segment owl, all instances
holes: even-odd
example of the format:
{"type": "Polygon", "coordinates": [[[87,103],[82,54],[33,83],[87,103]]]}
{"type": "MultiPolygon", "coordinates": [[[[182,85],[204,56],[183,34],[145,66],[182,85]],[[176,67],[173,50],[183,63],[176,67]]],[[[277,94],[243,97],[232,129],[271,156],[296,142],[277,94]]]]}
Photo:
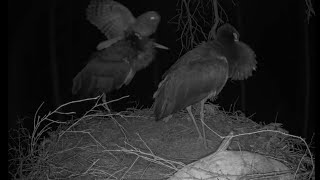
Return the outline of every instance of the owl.
{"type": "Polygon", "coordinates": [[[160,21],[160,15],[154,11],[149,11],[135,18],[128,8],[117,2],[112,0],[92,0],[88,6],[86,13],[87,20],[103,33],[107,39],[97,45],[97,51],[90,56],[88,64],[76,75],[73,81],[72,94],[80,94],[81,97],[91,97],[110,92],[130,83],[136,73],[149,65],[153,61],[155,54],[155,48],[169,49],[168,48],[157,43],[148,36],[152,35],[156,30],[160,21]]]}

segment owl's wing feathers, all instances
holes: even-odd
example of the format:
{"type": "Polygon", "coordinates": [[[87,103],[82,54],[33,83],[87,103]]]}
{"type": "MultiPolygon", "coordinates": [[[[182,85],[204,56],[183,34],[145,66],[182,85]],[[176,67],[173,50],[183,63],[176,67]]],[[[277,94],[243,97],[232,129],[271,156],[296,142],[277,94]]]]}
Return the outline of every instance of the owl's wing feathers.
{"type": "Polygon", "coordinates": [[[90,22],[98,28],[108,39],[112,39],[118,37],[123,37],[124,35],[125,30],[127,30],[136,20],[128,8],[117,2],[112,0],[92,0],[89,5],[86,12],[87,18],[90,22]]]}
{"type": "Polygon", "coordinates": [[[139,71],[147,67],[154,59],[155,54],[156,52],[154,42],[152,39],[148,39],[141,50],[138,50],[138,53],[136,57],[132,59],[130,59],[130,64],[132,64],[132,68],[136,71],[139,71]]]}
{"type": "Polygon", "coordinates": [[[123,39],[124,40],[117,41],[119,42],[113,44],[109,47],[96,52],[93,55],[90,59],[94,59],[97,58],[97,60],[106,61],[110,61],[108,62],[115,61],[129,61],[129,62],[136,57],[137,57],[139,52],[134,49],[131,44],[127,41],[123,39]]]}
{"type": "Polygon", "coordinates": [[[99,59],[97,56],[96,59],[91,60],[76,76],[73,80],[73,84],[72,93],[75,94],[79,94],[83,97],[90,97],[99,95],[105,92],[109,92],[115,89],[119,89],[123,84],[127,84],[131,81],[134,74],[131,70],[129,63],[124,61],[106,61],[99,59]]]}

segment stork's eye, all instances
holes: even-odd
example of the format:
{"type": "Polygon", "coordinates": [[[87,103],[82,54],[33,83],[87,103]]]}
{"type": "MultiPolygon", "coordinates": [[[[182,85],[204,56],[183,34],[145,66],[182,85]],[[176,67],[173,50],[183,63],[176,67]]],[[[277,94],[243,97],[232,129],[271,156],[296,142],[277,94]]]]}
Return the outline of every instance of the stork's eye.
{"type": "Polygon", "coordinates": [[[153,21],[158,21],[159,20],[159,16],[155,15],[154,16],[150,16],[149,19],[153,21]]]}
{"type": "Polygon", "coordinates": [[[146,17],[149,19],[147,20],[154,21],[158,22],[160,20],[160,16],[155,12],[150,12],[146,14],[146,17]]]}

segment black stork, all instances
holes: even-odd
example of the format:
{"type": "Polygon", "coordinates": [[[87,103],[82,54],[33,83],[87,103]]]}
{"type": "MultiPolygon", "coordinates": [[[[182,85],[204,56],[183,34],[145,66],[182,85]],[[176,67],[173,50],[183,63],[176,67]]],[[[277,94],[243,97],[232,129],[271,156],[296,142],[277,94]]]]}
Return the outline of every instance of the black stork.
{"type": "Polygon", "coordinates": [[[126,7],[116,1],[108,0],[92,0],[88,6],[86,13],[88,21],[96,26],[108,39],[97,46],[97,52],[94,52],[90,58],[88,63],[75,77],[73,80],[72,94],[80,94],[81,97],[91,97],[110,92],[130,83],[136,72],[144,68],[150,64],[154,58],[155,48],[156,47],[167,49],[148,37],[155,32],[160,20],[160,15],[152,10],[141,15],[136,19],[126,7]]]}
{"type": "Polygon", "coordinates": [[[239,41],[239,34],[235,28],[229,24],[225,24],[217,29],[217,35],[215,39],[207,42],[204,42],[185,54],[169,68],[169,70],[164,74],[163,79],[158,86],[158,90],[154,93],[153,97],[155,100],[153,107],[156,120],[164,119],[166,121],[171,118],[172,114],[186,108],[199,134],[199,139],[203,141],[205,146],[207,147],[205,138],[204,127],[204,105],[207,99],[217,96],[221,91],[230,77],[233,80],[242,80],[246,79],[252,75],[252,71],[256,69],[256,63],[255,54],[251,48],[244,43],[239,41]],[[203,136],[201,134],[191,110],[191,106],[199,102],[201,103],[200,118],[202,124],[203,136]]]}

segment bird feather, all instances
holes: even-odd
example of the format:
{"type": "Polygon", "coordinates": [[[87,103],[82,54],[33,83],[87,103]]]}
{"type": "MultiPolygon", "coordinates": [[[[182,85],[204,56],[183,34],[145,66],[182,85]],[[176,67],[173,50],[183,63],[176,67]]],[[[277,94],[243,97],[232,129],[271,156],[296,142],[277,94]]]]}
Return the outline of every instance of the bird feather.
{"type": "Polygon", "coordinates": [[[89,21],[90,22],[95,26],[109,39],[111,39],[117,37],[123,37],[126,30],[135,23],[136,20],[128,8],[117,2],[112,0],[92,0],[87,8],[86,14],[89,21]]]}
{"type": "Polygon", "coordinates": [[[204,47],[216,46],[218,44],[210,43],[205,43],[200,46],[190,51],[180,58],[167,72],[166,78],[161,82],[158,89],[154,95],[155,101],[154,108],[155,114],[158,120],[200,101],[208,96],[208,94],[212,93],[212,90],[219,92],[225,84],[228,73],[228,65],[226,59],[222,56],[213,47],[208,51],[203,50],[204,47]]]}
{"type": "Polygon", "coordinates": [[[114,89],[120,88],[123,84],[123,83],[127,76],[127,73],[130,72],[130,65],[123,61],[114,62],[114,61],[109,62],[107,61],[102,61],[98,59],[92,59],[86,66],[83,70],[79,72],[73,80],[73,84],[72,93],[75,94],[79,94],[83,97],[90,97],[99,95],[104,92],[108,92],[114,89]]]}
{"type": "Polygon", "coordinates": [[[253,50],[247,45],[239,41],[240,36],[236,29],[229,24],[225,24],[218,28],[216,39],[208,42],[205,42],[196,47],[181,57],[164,75],[163,80],[159,85],[158,90],[154,93],[153,97],[155,101],[153,106],[155,115],[157,120],[164,118],[176,112],[199,102],[203,102],[212,96],[216,96],[223,88],[228,78],[239,80],[245,79],[252,75],[252,70],[255,70],[257,64],[253,50]]]}
{"type": "Polygon", "coordinates": [[[128,85],[132,80],[136,72],[149,65],[152,61],[154,57],[154,48],[153,41],[148,38],[143,38],[142,40],[136,41],[129,38],[127,39],[123,39],[114,44],[107,48],[96,52],[91,56],[90,60],[83,70],[79,72],[73,80],[73,94],[79,93],[83,97],[87,97],[96,96],[102,93],[107,93],[113,90],[121,88],[124,85],[128,85]]]}

